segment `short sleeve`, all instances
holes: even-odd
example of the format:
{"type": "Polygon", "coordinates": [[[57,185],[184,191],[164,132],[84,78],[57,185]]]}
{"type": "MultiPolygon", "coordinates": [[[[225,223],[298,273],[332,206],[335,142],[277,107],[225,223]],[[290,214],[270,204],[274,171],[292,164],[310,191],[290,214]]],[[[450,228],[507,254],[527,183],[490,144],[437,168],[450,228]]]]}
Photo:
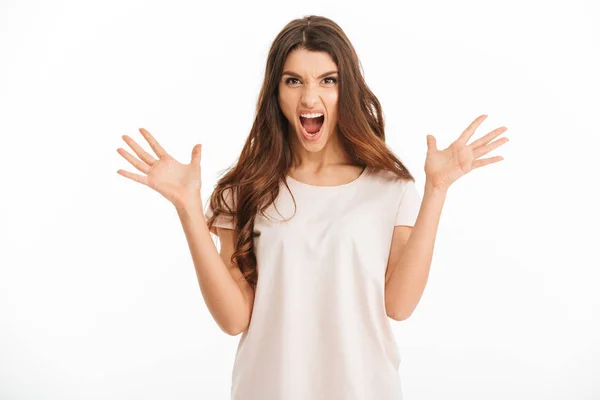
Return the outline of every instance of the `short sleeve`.
{"type": "MultiPolygon", "coordinates": [[[[214,223],[212,227],[217,227],[230,229],[234,229],[234,225],[232,217],[231,217],[222,213],[217,216],[214,223]]],[[[232,198],[231,194],[232,190],[229,188],[224,191],[224,198],[226,203],[229,207],[233,209],[232,198]]],[[[205,216],[206,220],[213,216],[213,211],[210,205],[210,201],[208,201],[207,211],[206,209],[205,216]]]]}
{"type": "Polygon", "coordinates": [[[406,226],[414,226],[421,206],[421,197],[416,188],[415,184],[412,180],[408,180],[404,184],[405,188],[401,197],[395,220],[395,226],[403,225],[406,226]]]}

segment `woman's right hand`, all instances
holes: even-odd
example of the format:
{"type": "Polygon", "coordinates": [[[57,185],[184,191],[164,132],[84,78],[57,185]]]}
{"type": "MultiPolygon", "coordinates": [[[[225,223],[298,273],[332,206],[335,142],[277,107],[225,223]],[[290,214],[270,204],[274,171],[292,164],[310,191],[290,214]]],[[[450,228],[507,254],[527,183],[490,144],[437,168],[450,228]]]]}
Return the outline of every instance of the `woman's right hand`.
{"type": "Polygon", "coordinates": [[[159,159],[156,159],[146,151],[127,135],[122,135],[123,139],[140,158],[139,160],[121,147],[116,150],[137,169],[146,175],[136,174],[120,169],[116,172],[123,176],[150,187],[158,192],[177,207],[184,207],[192,201],[200,199],[201,179],[201,170],[200,166],[201,156],[201,144],[195,145],[192,150],[191,162],[187,164],[182,164],[169,155],[148,131],[141,127],[139,130],[159,159]]]}

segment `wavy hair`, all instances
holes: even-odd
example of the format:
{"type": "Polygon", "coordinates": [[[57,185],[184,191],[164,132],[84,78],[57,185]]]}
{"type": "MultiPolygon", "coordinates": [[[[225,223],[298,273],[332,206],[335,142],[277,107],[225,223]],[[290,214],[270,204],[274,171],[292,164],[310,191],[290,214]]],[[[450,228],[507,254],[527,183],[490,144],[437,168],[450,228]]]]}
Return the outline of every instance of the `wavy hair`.
{"type": "Polygon", "coordinates": [[[210,206],[214,213],[206,222],[210,231],[218,215],[222,214],[234,222],[235,249],[230,261],[239,268],[243,276],[255,291],[258,279],[257,262],[253,247],[253,237],[261,235],[254,228],[255,217],[259,211],[261,215],[277,198],[281,181],[289,189],[286,178],[292,164],[292,151],[289,124],[279,105],[278,98],[278,86],[287,56],[296,49],[327,52],[338,67],[338,129],[340,142],[345,152],[358,166],[391,171],[400,178],[414,181],[414,177],[386,145],[383,117],[380,102],[367,86],[363,76],[363,70],[356,52],[343,30],[333,20],[320,16],[312,15],[290,21],[275,38],[268,53],[263,83],[258,97],[253,125],[237,161],[217,182],[210,198],[210,206]],[[235,200],[230,209],[225,199],[227,190],[235,200]]]}

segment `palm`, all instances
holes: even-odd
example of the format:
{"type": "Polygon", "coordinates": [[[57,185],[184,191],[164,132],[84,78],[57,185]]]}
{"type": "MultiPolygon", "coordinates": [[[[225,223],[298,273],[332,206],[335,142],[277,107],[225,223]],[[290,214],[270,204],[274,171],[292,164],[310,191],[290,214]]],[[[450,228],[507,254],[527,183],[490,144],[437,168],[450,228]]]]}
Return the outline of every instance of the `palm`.
{"type": "Polygon", "coordinates": [[[150,187],[158,192],[175,205],[182,205],[194,196],[200,196],[201,178],[200,160],[201,156],[201,145],[194,146],[190,164],[182,164],[169,155],[147,130],[140,127],[140,131],[158,157],[158,160],[145,151],[132,139],[126,135],[122,137],[140,158],[138,159],[120,147],[117,151],[137,169],[146,175],[141,175],[118,169],[119,174],[150,187]]]}
{"type": "Polygon", "coordinates": [[[447,148],[443,150],[438,150],[436,146],[436,139],[431,135],[427,136],[428,149],[425,164],[426,180],[435,187],[446,189],[459,178],[474,169],[482,166],[502,160],[503,158],[499,156],[479,160],[478,158],[499,146],[507,142],[508,138],[503,138],[490,143],[490,141],[508,129],[504,127],[497,128],[481,138],[468,145],[466,143],[474,133],[476,129],[487,116],[483,115],[472,122],[462,135],[447,148]]]}
{"type": "Polygon", "coordinates": [[[472,152],[467,149],[456,146],[455,142],[449,147],[443,151],[436,150],[429,152],[426,160],[425,169],[426,175],[433,177],[440,183],[451,183],[455,181],[461,176],[465,174],[471,170],[473,158],[472,152]]]}
{"type": "Polygon", "coordinates": [[[200,176],[199,169],[194,168],[192,164],[183,164],[171,157],[167,157],[169,158],[157,160],[150,168],[147,175],[148,179],[148,186],[160,193],[168,199],[173,202],[182,197],[188,192],[200,188],[200,176]]]}

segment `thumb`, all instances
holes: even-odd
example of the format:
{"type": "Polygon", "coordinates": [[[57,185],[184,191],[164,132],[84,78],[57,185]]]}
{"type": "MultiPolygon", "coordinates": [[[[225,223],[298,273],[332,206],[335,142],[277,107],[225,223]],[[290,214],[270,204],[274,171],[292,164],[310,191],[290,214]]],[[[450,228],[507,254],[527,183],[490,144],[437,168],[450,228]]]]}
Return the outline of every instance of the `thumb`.
{"type": "Polygon", "coordinates": [[[427,135],[427,144],[428,150],[437,150],[436,141],[435,137],[432,135],[427,135]]]}
{"type": "Polygon", "coordinates": [[[201,153],[202,145],[200,144],[196,144],[193,148],[192,150],[191,161],[192,164],[200,164],[201,158],[201,153]]]}

